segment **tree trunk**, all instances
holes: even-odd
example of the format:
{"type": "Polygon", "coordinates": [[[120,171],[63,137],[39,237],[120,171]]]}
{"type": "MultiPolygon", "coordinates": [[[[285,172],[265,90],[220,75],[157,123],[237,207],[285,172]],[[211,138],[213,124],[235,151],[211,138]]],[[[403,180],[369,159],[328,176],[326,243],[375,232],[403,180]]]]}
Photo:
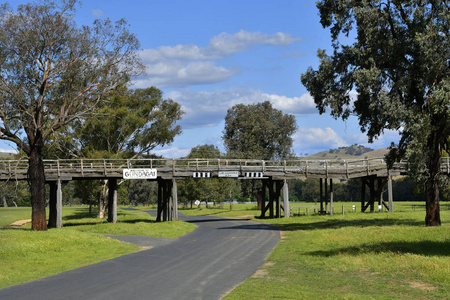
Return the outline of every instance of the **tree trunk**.
{"type": "Polygon", "coordinates": [[[106,215],[108,206],[107,205],[107,195],[108,191],[107,186],[107,180],[103,180],[103,184],[98,201],[98,216],[96,216],[100,219],[103,219],[105,216],[106,215]]]}
{"type": "Polygon", "coordinates": [[[6,199],[6,197],[4,194],[2,198],[3,202],[3,207],[8,207],[6,199]]]}
{"type": "Polygon", "coordinates": [[[29,180],[31,197],[32,213],[32,230],[41,231],[47,230],[46,215],[46,210],[45,203],[46,205],[45,188],[45,181],[44,164],[42,158],[42,147],[36,146],[31,148],[31,151],[29,157],[28,180],[29,180]]]}
{"type": "Polygon", "coordinates": [[[433,153],[427,159],[427,163],[428,175],[425,184],[426,211],[425,226],[440,226],[441,224],[440,214],[439,195],[439,177],[440,169],[441,151],[438,143],[430,138],[429,139],[429,144],[434,141],[433,153]]]}

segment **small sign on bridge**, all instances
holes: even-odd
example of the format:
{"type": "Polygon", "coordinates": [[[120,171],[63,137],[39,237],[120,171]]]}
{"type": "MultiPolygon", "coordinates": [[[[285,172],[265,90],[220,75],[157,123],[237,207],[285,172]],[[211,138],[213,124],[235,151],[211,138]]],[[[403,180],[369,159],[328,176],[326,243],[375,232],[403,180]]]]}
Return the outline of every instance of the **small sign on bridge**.
{"type": "Polygon", "coordinates": [[[218,177],[222,177],[235,178],[239,177],[239,171],[219,171],[218,176],[218,177]]]}
{"type": "Polygon", "coordinates": [[[157,169],[123,169],[123,178],[126,179],[156,179],[157,177],[157,169]]]}

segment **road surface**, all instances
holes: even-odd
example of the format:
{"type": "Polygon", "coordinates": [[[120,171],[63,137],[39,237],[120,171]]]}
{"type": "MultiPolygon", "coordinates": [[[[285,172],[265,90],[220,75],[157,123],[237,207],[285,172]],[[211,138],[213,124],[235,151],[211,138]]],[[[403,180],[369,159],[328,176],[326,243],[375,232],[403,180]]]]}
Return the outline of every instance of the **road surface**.
{"type": "Polygon", "coordinates": [[[268,255],[278,242],[280,237],[279,232],[274,226],[249,221],[206,216],[208,217],[181,217],[187,221],[195,223],[199,227],[194,231],[176,239],[163,239],[144,237],[116,237],[123,240],[146,246],[155,246],[150,249],[134,253],[106,261],[0,290],[0,299],[105,299],[190,299],[219,299],[224,295],[253,274],[264,262],[268,255]]]}

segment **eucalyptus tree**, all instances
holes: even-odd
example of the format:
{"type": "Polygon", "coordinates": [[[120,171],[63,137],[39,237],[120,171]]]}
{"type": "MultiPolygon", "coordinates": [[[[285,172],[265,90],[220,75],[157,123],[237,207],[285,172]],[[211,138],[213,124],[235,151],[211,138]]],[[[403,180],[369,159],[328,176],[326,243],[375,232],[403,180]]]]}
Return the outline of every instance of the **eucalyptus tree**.
{"type": "Polygon", "coordinates": [[[250,105],[238,104],[227,110],[225,121],[225,127],[223,133],[223,137],[225,147],[229,156],[238,158],[261,159],[267,160],[289,158],[292,154],[292,150],[293,140],[291,136],[297,129],[297,125],[293,115],[285,114],[282,111],[275,109],[269,101],[250,105]]]}
{"type": "MultiPolygon", "coordinates": [[[[104,102],[95,112],[95,116],[81,121],[76,124],[72,140],[76,143],[82,156],[86,158],[134,158],[149,152],[157,146],[162,146],[172,143],[176,135],[181,134],[181,126],[175,123],[181,119],[183,112],[180,105],[171,99],[164,99],[162,91],[154,87],[132,90],[120,85],[106,96],[104,102]]],[[[107,182],[103,180],[96,184],[97,188],[91,190],[96,192],[94,198],[98,199],[99,218],[103,217],[106,211],[107,187],[107,182]]],[[[93,199],[92,195],[88,195],[88,199],[93,199]]],[[[77,185],[84,185],[80,181],[77,185]]]]}
{"type": "Polygon", "coordinates": [[[82,121],[77,125],[74,138],[79,141],[79,145],[84,157],[89,157],[92,152],[102,152],[109,156],[132,158],[148,152],[157,147],[172,143],[176,135],[181,133],[181,126],[176,124],[182,117],[183,113],[180,105],[171,99],[164,99],[162,91],[154,87],[132,90],[120,85],[105,96],[106,101],[95,111],[95,116],[82,121]]]}
{"type": "Polygon", "coordinates": [[[407,1],[389,0],[322,0],[317,3],[320,15],[320,21],[324,28],[330,28],[333,50],[330,56],[323,50],[318,50],[320,64],[317,70],[310,68],[302,75],[301,80],[313,97],[321,114],[328,110],[334,117],[346,119],[351,115],[357,115],[362,131],[366,132],[370,143],[386,130],[394,130],[399,132],[401,136],[398,144],[393,144],[388,158],[392,162],[407,156],[415,176],[425,176],[426,215],[425,222],[428,226],[440,225],[439,192],[440,159],[444,148],[448,149],[450,145],[450,23],[449,1],[443,0],[411,0],[407,1]],[[350,96],[356,90],[356,100],[350,96]]]}
{"type": "Polygon", "coordinates": [[[139,44],[137,38],[129,31],[124,20],[113,22],[108,19],[96,20],[92,27],[86,26],[78,27],[74,20],[73,14],[77,5],[77,0],[59,0],[61,1],[32,3],[18,6],[16,12],[7,4],[0,5],[0,95],[0,138],[15,143],[28,157],[29,163],[28,176],[30,184],[32,211],[32,230],[46,230],[45,195],[45,177],[42,157],[45,144],[55,131],[59,130],[76,119],[83,117],[92,112],[102,100],[104,95],[119,84],[125,84],[132,75],[143,71],[137,55],[139,44]]]}
{"type": "MultiPolygon", "coordinates": [[[[296,121],[294,116],[289,114],[285,114],[280,110],[273,108],[269,101],[248,105],[238,104],[227,110],[225,121],[225,126],[222,138],[229,157],[236,158],[256,159],[269,160],[290,158],[294,156],[292,150],[293,141],[292,136],[297,129],[296,121]]],[[[241,182],[241,190],[244,195],[253,196],[257,198],[259,208],[261,209],[266,199],[262,199],[262,184],[259,182],[249,181],[241,182]]]]}

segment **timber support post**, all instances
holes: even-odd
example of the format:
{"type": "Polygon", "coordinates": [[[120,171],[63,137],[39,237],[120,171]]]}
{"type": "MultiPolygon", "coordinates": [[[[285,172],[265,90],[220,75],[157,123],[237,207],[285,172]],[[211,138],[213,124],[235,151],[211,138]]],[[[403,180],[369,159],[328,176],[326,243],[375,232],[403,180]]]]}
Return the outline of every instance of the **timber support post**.
{"type": "Polygon", "coordinates": [[[282,181],[278,181],[278,179],[275,183],[274,197],[276,202],[276,218],[281,218],[281,197],[282,181]]]}
{"type": "MultiPolygon", "coordinates": [[[[383,199],[383,189],[385,185],[389,182],[389,177],[387,178],[372,176],[362,178],[362,184],[361,207],[361,211],[364,212],[370,207],[370,212],[375,212],[375,203],[378,198],[378,204],[382,209],[383,205],[388,211],[392,211],[390,207],[386,203],[383,199]],[[365,190],[366,184],[369,188],[370,200],[365,204],[365,190]]],[[[392,191],[392,186],[391,189],[388,185],[388,193],[390,189],[392,191]]],[[[390,201],[390,202],[392,198],[390,195],[390,201]]]]}
{"type": "Polygon", "coordinates": [[[319,184],[320,186],[320,207],[319,214],[334,214],[334,196],[333,185],[333,181],[334,180],[330,179],[329,190],[328,187],[328,178],[320,178],[319,184]]]}
{"type": "Polygon", "coordinates": [[[178,206],[177,189],[177,184],[176,179],[173,179],[172,184],[172,190],[173,208],[173,219],[174,221],[178,221],[178,206]]]}
{"type": "MultiPolygon", "coordinates": [[[[281,218],[281,209],[285,210],[286,215],[286,209],[281,204],[281,191],[284,185],[284,182],[280,180],[274,180],[270,179],[263,181],[263,190],[262,194],[265,200],[265,193],[266,193],[265,189],[268,188],[269,197],[267,205],[262,209],[260,218],[266,218],[265,214],[269,209],[269,218],[281,218]],[[275,205],[275,214],[274,211],[274,203],[275,205]]],[[[287,213],[289,213],[289,208],[287,208],[287,213]]],[[[289,204],[286,206],[289,207],[289,204]]],[[[287,183],[286,186],[287,189],[287,183]]]]}
{"type": "Polygon", "coordinates": [[[330,179],[330,214],[333,215],[334,213],[334,196],[333,183],[333,179],[330,179]]]}
{"type": "Polygon", "coordinates": [[[388,210],[389,212],[393,212],[393,198],[392,181],[392,177],[389,173],[388,178],[388,200],[389,206],[388,210]]]}
{"type": "Polygon", "coordinates": [[[108,180],[108,222],[113,223],[117,223],[117,192],[118,188],[117,179],[113,179],[111,178],[109,179],[108,180]]]}
{"type": "Polygon", "coordinates": [[[287,180],[285,178],[283,186],[283,191],[284,209],[284,217],[286,218],[290,217],[289,200],[289,192],[287,180]]]}
{"type": "Polygon", "coordinates": [[[157,183],[158,181],[158,204],[156,222],[167,221],[178,220],[177,199],[177,184],[175,179],[167,179],[158,178],[157,183]]]}
{"type": "Polygon", "coordinates": [[[323,199],[324,201],[323,190],[323,180],[321,177],[319,181],[320,189],[320,207],[319,214],[323,214],[324,210],[323,199]]]}
{"type": "MultiPolygon", "coordinates": [[[[269,208],[269,204],[267,204],[266,206],[266,190],[268,186],[268,181],[266,180],[262,180],[262,189],[261,193],[262,199],[261,201],[262,205],[260,218],[264,219],[265,218],[265,214],[268,208],[269,208]]],[[[270,204],[270,196],[269,198],[269,202],[270,204]]],[[[230,198],[231,200],[231,197],[230,198]]]]}
{"type": "Polygon", "coordinates": [[[49,182],[50,190],[49,209],[49,213],[48,228],[62,228],[62,183],[60,179],[57,180],[49,182]]]}
{"type": "Polygon", "coordinates": [[[157,183],[158,181],[157,196],[157,211],[156,222],[161,222],[162,204],[163,204],[162,197],[163,192],[162,190],[162,186],[161,179],[158,178],[157,183]]]}

